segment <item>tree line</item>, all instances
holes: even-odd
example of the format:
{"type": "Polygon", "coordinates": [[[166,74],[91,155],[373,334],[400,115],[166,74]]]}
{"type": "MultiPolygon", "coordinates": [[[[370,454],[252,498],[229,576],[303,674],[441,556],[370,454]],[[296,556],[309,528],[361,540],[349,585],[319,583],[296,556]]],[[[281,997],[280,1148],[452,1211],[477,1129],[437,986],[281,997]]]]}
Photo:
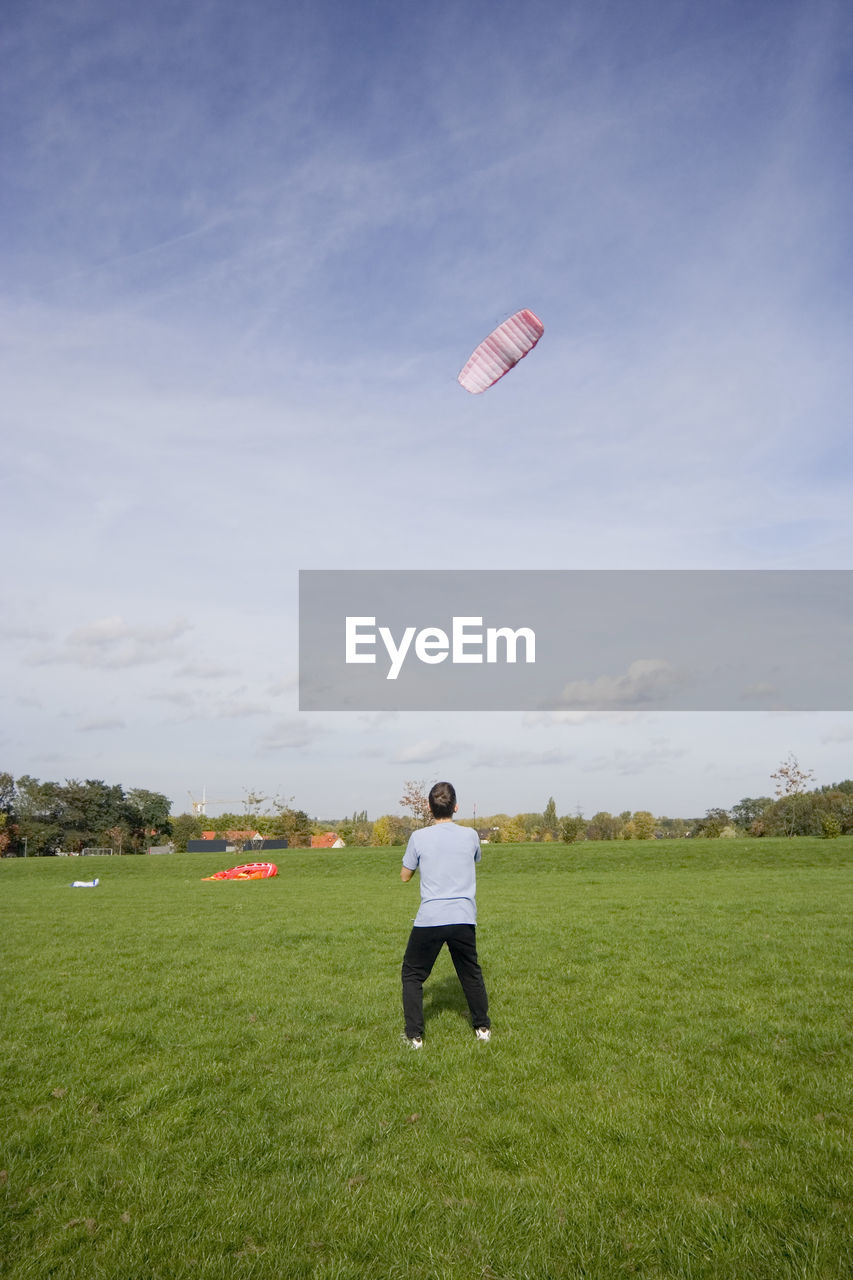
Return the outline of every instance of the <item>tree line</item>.
{"type": "Polygon", "coordinates": [[[188,840],[200,839],[205,832],[212,832],[217,839],[226,839],[232,832],[258,832],[264,839],[279,839],[286,838],[292,847],[310,847],[312,834],[315,834],[316,825],[303,810],[284,806],[271,814],[257,808],[240,813],[228,812],[217,817],[183,813],[172,819],[172,839],[177,851],[185,851],[188,840]]]}
{"type": "MultiPolygon", "coordinates": [[[[683,818],[653,815],[650,810],[626,811],[616,814],[601,810],[586,819],[581,813],[559,816],[554,798],[550,796],[542,813],[493,814],[476,819],[461,819],[462,824],[475,827],[493,843],[606,841],[695,837],[716,838],[736,836],[814,836],[832,838],[853,832],[853,779],[809,789],[807,784],[814,781],[813,771],[802,768],[796,756],[790,753],[770,776],[775,785],[774,796],[745,797],[729,809],[718,807],[708,809],[703,817],[683,818]]],[[[400,804],[416,819],[415,826],[430,822],[426,783],[409,781],[400,804]]],[[[403,841],[377,840],[373,843],[399,843],[403,841]]]]}
{"type": "Polygon", "coordinates": [[[7,771],[0,774],[0,854],[40,856],[62,850],[78,852],[87,847],[107,847],[122,853],[139,853],[167,838],[171,834],[170,803],[166,796],[143,788],[124,789],[118,784],[108,784],[101,780],[67,780],[63,783],[45,781],[26,775],[16,779],[7,771]]]}
{"type": "Polygon", "coordinates": [[[463,820],[464,825],[477,826],[482,836],[496,843],[638,840],[694,837],[714,838],[742,836],[813,836],[832,838],[853,832],[853,780],[846,781],[783,797],[744,798],[728,810],[720,807],[708,809],[703,817],[681,818],[654,815],[649,810],[623,811],[617,814],[599,810],[588,819],[581,814],[557,816],[552,797],[542,813],[496,814],[476,820],[463,820]]]}
{"type": "MultiPolygon", "coordinates": [[[[259,832],[264,838],[287,838],[291,847],[310,847],[312,835],[333,829],[349,847],[404,846],[412,831],[431,822],[425,782],[407,781],[399,804],[404,814],[385,814],[371,821],[365,809],[340,819],[317,821],[289,801],[248,791],[243,813],[228,813],[215,817],[186,813],[171,817],[169,799],[160,793],[92,780],[41,781],[26,774],[16,780],[10,773],[0,773],[0,855],[44,856],[60,850],[78,852],[87,847],[108,847],[119,853],[144,853],[150,846],[170,841],[178,851],[207,830],[224,839],[230,832],[259,832]]],[[[791,754],[772,775],[775,796],[745,797],[729,809],[714,807],[695,819],[652,815],[650,810],[611,812],[600,810],[587,819],[580,812],[559,816],[554,798],[550,796],[542,812],[495,814],[458,821],[479,830],[482,839],[497,843],[641,840],[686,837],[723,838],[729,836],[816,836],[832,838],[853,832],[853,779],[808,789],[815,776],[791,754]]]]}

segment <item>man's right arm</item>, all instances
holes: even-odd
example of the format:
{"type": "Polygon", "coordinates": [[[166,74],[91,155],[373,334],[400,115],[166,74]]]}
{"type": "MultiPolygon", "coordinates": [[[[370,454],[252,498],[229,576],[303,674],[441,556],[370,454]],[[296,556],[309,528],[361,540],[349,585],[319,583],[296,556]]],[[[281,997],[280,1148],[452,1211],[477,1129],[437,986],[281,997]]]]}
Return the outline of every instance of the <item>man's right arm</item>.
{"type": "Polygon", "coordinates": [[[406,883],[414,877],[415,870],[418,864],[418,856],[414,846],[414,834],[409,838],[403,859],[403,864],[401,868],[401,880],[406,883]],[[408,862],[413,862],[414,866],[407,865],[408,862]]]}

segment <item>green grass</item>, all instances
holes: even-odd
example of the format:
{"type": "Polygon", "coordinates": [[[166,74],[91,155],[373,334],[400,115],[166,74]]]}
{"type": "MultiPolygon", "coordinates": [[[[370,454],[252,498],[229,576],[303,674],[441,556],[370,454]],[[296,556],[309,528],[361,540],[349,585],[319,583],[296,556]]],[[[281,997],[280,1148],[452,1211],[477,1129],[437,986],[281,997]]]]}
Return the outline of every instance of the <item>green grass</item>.
{"type": "Polygon", "coordinates": [[[851,1238],[851,896],[853,840],[673,841],[644,844],[487,848],[479,880],[479,949],[492,1003],[493,1041],[477,1044],[446,952],[426,988],[427,1036],[422,1053],[403,1043],[398,972],[419,889],[398,882],[399,850],[282,853],[273,882],[201,883],[220,864],[204,855],[96,860],[5,860],[0,865],[3,973],[0,1075],[0,1275],[20,1280],[54,1277],[202,1280],[553,1280],[580,1277],[731,1277],[739,1280],[848,1279],[853,1273],[851,1238]],[[96,891],[67,887],[80,872],[102,878],[96,891]]]}

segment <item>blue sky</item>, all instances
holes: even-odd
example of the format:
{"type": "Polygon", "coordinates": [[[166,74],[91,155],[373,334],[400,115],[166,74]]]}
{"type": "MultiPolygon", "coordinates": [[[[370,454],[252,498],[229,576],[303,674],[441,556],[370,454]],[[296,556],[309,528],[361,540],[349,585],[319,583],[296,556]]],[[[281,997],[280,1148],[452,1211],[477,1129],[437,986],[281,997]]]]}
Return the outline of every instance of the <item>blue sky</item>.
{"type": "Polygon", "coordinates": [[[248,787],[289,796],[313,813],[395,812],[405,779],[448,776],[480,811],[541,809],[552,794],[560,811],[637,808],[685,815],[771,790],[769,774],[790,750],[825,783],[852,775],[853,715],[305,715],[296,710],[296,593],[299,568],[853,568],[850,423],[851,13],[843,3],[435,3],[119,3],[10,3],[0,44],[5,189],[1,214],[5,586],[2,624],[2,768],[43,777],[93,777],[165,791],[180,810],[191,788],[233,807],[248,787]],[[454,380],[473,345],[518,307],[536,310],[547,330],[535,353],[490,393],[470,398],[454,380]]]}

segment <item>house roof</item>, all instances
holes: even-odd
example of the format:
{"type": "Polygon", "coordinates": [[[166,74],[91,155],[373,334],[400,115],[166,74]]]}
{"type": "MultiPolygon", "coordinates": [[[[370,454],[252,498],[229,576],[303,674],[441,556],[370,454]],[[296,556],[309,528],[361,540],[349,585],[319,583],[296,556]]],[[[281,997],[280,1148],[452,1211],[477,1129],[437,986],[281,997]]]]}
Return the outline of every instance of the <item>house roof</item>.
{"type": "Polygon", "coordinates": [[[336,832],[327,832],[320,835],[312,835],[311,840],[311,848],[333,848],[338,837],[336,832]]]}
{"type": "Polygon", "coordinates": [[[233,829],[228,830],[223,833],[218,833],[214,830],[206,830],[201,833],[201,839],[206,840],[226,839],[228,841],[232,842],[240,840],[244,841],[248,840],[263,839],[261,833],[255,830],[248,829],[242,830],[233,829]]]}

